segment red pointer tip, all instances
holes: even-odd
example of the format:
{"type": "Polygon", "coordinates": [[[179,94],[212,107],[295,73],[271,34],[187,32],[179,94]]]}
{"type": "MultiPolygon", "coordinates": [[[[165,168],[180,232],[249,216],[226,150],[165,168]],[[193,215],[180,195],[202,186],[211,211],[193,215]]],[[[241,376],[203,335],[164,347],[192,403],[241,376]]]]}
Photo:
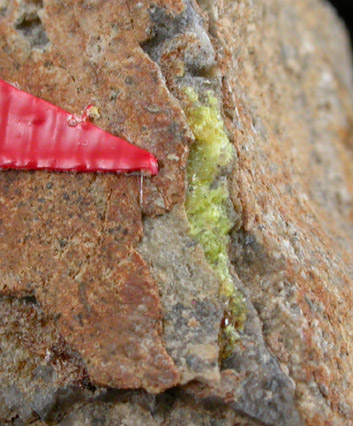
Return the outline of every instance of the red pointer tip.
{"type": "Polygon", "coordinates": [[[80,119],[52,104],[30,94],[22,91],[5,82],[0,79],[0,168],[11,169],[21,169],[90,172],[114,172],[123,173],[139,171],[147,171],[153,175],[158,174],[158,164],[156,158],[149,152],[129,143],[123,139],[112,135],[87,121],[87,114],[83,115],[80,119]]]}

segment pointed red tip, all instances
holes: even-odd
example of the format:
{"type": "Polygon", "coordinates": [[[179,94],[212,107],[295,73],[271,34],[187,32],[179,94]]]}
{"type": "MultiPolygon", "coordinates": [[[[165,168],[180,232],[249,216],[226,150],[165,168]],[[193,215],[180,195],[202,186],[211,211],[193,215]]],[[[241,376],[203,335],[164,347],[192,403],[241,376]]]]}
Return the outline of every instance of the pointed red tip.
{"type": "Polygon", "coordinates": [[[89,112],[92,106],[88,106],[82,116],[75,116],[54,105],[12,86],[0,79],[0,168],[29,169],[41,169],[61,171],[108,172],[126,173],[146,170],[152,175],[156,175],[158,171],[158,164],[156,158],[147,151],[138,147],[95,126],[88,120],[89,112]]]}
{"type": "Polygon", "coordinates": [[[152,155],[151,154],[150,161],[149,169],[152,175],[157,175],[158,173],[158,163],[156,158],[152,155]]]}

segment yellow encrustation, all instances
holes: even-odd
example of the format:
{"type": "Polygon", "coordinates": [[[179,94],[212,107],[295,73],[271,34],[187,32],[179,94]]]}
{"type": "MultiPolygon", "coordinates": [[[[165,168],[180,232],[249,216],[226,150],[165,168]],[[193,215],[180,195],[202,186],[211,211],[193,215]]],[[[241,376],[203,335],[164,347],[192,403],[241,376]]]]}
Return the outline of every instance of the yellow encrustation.
{"type": "Polygon", "coordinates": [[[221,283],[220,295],[226,299],[226,307],[220,335],[221,359],[227,358],[232,352],[232,348],[239,339],[238,331],[243,328],[246,317],[246,307],[243,295],[235,287],[229,269],[228,245],[230,240],[229,233],[234,225],[229,213],[229,193],[227,181],[224,175],[224,170],[231,165],[235,155],[235,151],[225,132],[218,100],[211,92],[207,92],[207,100],[203,105],[200,101],[199,97],[193,88],[187,87],[185,91],[188,104],[185,111],[188,124],[196,140],[190,148],[187,170],[188,191],[186,201],[186,209],[191,229],[191,234],[202,246],[208,262],[218,275],[221,283]]]}

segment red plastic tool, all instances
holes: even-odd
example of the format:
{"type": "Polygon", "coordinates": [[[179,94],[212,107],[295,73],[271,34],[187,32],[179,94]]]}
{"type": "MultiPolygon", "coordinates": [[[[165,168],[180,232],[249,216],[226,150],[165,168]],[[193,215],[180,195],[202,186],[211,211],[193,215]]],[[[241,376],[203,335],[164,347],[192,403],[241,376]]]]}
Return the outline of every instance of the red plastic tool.
{"type": "Polygon", "coordinates": [[[99,171],[124,173],[138,171],[146,171],[154,175],[158,173],[158,166],[156,158],[150,153],[102,130],[88,121],[88,108],[82,117],[76,117],[60,108],[28,93],[20,90],[0,79],[0,169],[29,169],[36,170],[41,169],[61,171],[95,172],[99,171]]]}

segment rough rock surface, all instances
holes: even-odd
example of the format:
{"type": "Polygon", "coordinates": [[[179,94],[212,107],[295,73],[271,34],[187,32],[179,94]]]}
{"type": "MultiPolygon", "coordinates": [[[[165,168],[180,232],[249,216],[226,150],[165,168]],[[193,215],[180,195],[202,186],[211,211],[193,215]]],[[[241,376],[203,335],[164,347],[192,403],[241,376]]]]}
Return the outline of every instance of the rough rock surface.
{"type": "Polygon", "coordinates": [[[0,424],[204,425],[353,425],[352,293],[353,271],[353,91],[350,58],[345,34],[332,9],[320,0],[197,0],[59,1],[55,0],[0,0],[0,78],[77,114],[93,102],[102,112],[95,124],[156,154],[160,165],[160,175],[142,182],[133,176],[66,174],[9,171],[0,173],[0,424]],[[209,91],[220,102],[225,129],[236,150],[233,169],[223,171],[228,183],[234,223],[229,246],[230,271],[235,289],[244,297],[248,317],[229,356],[221,358],[218,339],[226,300],[219,296],[220,279],[207,262],[201,246],[191,238],[184,205],[187,192],[185,172],[190,144],[196,142],[188,124],[186,88],[191,88],[204,100],[209,91]]]}
{"type": "Polygon", "coordinates": [[[195,244],[188,234],[187,220],[184,210],[176,207],[170,213],[154,218],[146,218],[144,225],[144,238],[138,248],[140,253],[153,265],[153,273],[160,289],[162,304],[165,308],[163,327],[166,349],[175,361],[181,374],[181,383],[186,383],[191,380],[196,379],[208,382],[217,382],[220,378],[218,362],[218,334],[222,313],[218,300],[218,290],[219,284],[217,278],[205,260],[203,253],[199,246],[195,244]]]}

